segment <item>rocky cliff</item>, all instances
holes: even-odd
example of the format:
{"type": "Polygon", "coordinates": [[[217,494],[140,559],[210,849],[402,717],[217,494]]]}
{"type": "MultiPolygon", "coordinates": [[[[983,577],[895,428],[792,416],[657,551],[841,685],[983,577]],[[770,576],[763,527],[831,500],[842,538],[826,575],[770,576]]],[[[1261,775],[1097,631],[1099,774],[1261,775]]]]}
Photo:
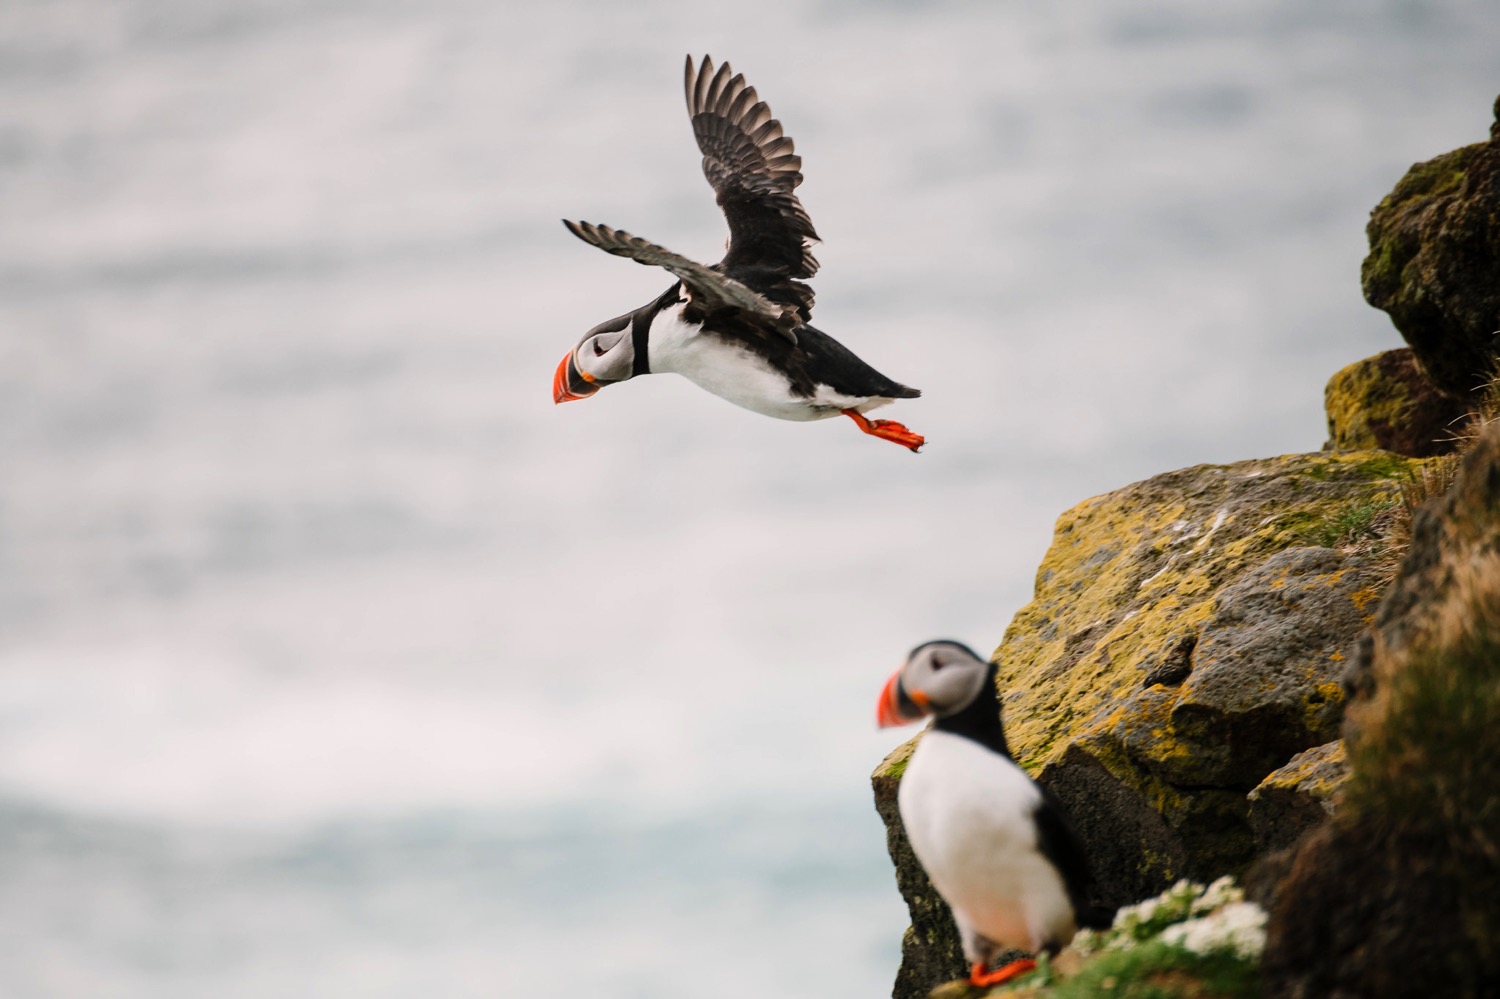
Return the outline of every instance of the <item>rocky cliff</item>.
{"type": "MultiPolygon", "coordinates": [[[[1346,654],[1372,618],[1379,595],[1379,518],[1398,504],[1400,487],[1422,460],[1369,451],[1318,453],[1180,470],[1083,502],[1062,516],[1038,574],[1034,600],[1016,615],[996,653],[1007,733],[1018,760],[1065,804],[1092,857],[1102,901],[1120,905],[1158,893],[1182,877],[1205,881],[1246,869],[1266,839],[1288,840],[1320,817],[1330,784],[1302,755],[1339,738],[1346,654]]],[[[909,744],[888,757],[874,775],[877,800],[912,916],[896,996],[917,996],[964,970],[950,916],[921,873],[903,838],[894,799],[909,744]]]]}
{"type": "Polygon", "coordinates": [[[1279,890],[1268,933],[1265,967],[1268,994],[1296,999],[1320,997],[1489,997],[1500,991],[1500,595],[1500,425],[1494,425],[1468,455],[1450,492],[1417,514],[1409,555],[1378,613],[1375,630],[1364,639],[1348,679],[1351,701],[1344,732],[1351,768],[1350,783],[1335,819],[1302,842],[1279,890]]]}
{"type": "Polygon", "coordinates": [[[1488,141],[1467,146],[1413,166],[1373,212],[1367,230],[1371,250],[1361,269],[1366,301],[1387,312],[1428,375],[1441,390],[1459,397],[1471,396],[1488,378],[1496,351],[1496,333],[1500,325],[1500,179],[1500,101],[1496,99],[1496,121],[1488,141]]]}
{"type": "MultiPolygon", "coordinates": [[[[1101,900],[1121,905],[1152,896],[1181,877],[1207,881],[1256,866],[1264,898],[1275,899],[1265,960],[1268,994],[1282,996],[1492,995],[1500,974],[1500,563],[1500,433],[1492,381],[1500,332],[1500,105],[1491,139],[1415,166],[1372,214],[1363,279],[1367,300],[1388,312],[1411,346],[1355,363],[1332,377],[1325,395],[1329,440],[1323,452],[1179,470],[1083,502],[1060,517],[1030,604],[1017,613],[995,653],[1007,733],[1018,760],[1067,806],[1094,863],[1101,900]],[[1455,450],[1468,454],[1453,491],[1411,517],[1426,493],[1441,495],[1453,475],[1455,450]]],[[[965,971],[952,921],[907,847],[894,800],[911,742],[884,760],[872,778],[901,889],[912,914],[894,997],[917,997],[965,971]]]]}

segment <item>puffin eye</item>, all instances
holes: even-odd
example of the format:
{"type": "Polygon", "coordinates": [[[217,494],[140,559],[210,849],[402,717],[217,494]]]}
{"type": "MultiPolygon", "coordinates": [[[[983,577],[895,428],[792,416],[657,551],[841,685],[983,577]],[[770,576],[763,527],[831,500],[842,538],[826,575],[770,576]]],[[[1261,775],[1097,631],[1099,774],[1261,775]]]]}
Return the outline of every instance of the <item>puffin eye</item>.
{"type": "Polygon", "coordinates": [[[601,338],[596,338],[592,344],[595,357],[601,356],[605,353],[605,349],[603,347],[601,338]]]}
{"type": "Polygon", "coordinates": [[[931,657],[931,666],[934,671],[941,669],[945,664],[942,660],[935,656],[931,657]]]}

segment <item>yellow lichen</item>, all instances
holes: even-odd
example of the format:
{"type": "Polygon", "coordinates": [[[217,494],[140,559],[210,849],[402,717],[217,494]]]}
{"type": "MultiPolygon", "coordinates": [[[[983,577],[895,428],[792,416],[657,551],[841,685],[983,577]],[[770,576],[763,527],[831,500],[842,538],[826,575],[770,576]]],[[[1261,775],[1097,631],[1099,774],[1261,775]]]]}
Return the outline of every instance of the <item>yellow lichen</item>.
{"type": "Polygon", "coordinates": [[[1413,402],[1409,388],[1404,381],[1384,376],[1378,356],[1352,363],[1333,375],[1325,387],[1325,409],[1327,417],[1329,440],[1335,449],[1371,449],[1379,447],[1375,424],[1401,425],[1413,402]]]}
{"type": "Polygon", "coordinates": [[[1301,790],[1317,797],[1328,797],[1343,781],[1345,772],[1343,768],[1346,758],[1343,742],[1336,742],[1328,751],[1311,751],[1300,754],[1286,765],[1269,775],[1260,785],[1261,789],[1301,790]],[[1314,779],[1321,771],[1322,777],[1314,779]]]}
{"type": "Polygon", "coordinates": [[[1373,617],[1373,605],[1382,597],[1382,591],[1372,587],[1366,587],[1354,592],[1350,598],[1358,611],[1366,617],[1367,621],[1373,617]]]}
{"type": "MultiPolygon", "coordinates": [[[[1104,737],[1118,722],[1111,712],[1151,665],[1212,614],[1217,591],[1276,552],[1306,542],[1302,531],[1350,504],[1391,492],[1419,461],[1379,452],[1327,452],[1186,469],[1081,502],[1059,518],[1053,544],[1039,566],[1034,600],[1016,613],[996,654],[1011,746],[1035,769],[1056,757],[1065,745],[1083,737],[1104,737]]],[[[1376,593],[1362,594],[1361,601],[1374,601],[1376,593]]]]}

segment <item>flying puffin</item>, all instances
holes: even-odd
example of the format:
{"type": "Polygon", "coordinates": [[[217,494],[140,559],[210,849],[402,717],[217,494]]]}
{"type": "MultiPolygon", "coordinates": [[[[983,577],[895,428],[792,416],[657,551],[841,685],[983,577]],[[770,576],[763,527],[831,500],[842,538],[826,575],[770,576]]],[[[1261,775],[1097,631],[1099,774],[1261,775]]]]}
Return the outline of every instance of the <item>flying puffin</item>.
{"type": "Polygon", "coordinates": [[[989,972],[990,962],[1009,949],[1052,953],[1069,943],[1079,927],[1108,928],[1115,911],[1090,904],[1091,880],[1082,844],[1052,794],[1037,784],[1011,759],[1002,727],[995,668],[958,641],[932,641],[915,648],[883,687],[876,714],[881,727],[905,724],[930,716],[934,719],[910,757],[898,791],[898,807],[910,844],[932,883],[953,911],[974,986],[992,986],[1035,968],[1034,960],[1023,959],[989,972]]]}
{"type": "Polygon", "coordinates": [[[717,69],[707,55],[697,68],[689,55],[684,76],[687,104],[705,175],[731,230],[726,255],[716,265],[704,266],[657,245],[608,226],[563,220],[568,229],[581,239],[608,252],[667,270],[680,280],[649,304],[593,327],[556,367],[553,390],[556,404],[588,397],[605,385],[652,373],[677,372],[710,392],[749,410],[782,419],[808,422],[846,414],[866,433],[919,451],[925,439],[895,421],[866,419],[865,412],[897,399],[918,397],[921,393],[884,376],[830,336],[809,325],[814,293],[806,283],[819,267],[809,248],[818,236],[793,190],[802,182],[801,159],[767,105],[726,62],[717,69]]]}

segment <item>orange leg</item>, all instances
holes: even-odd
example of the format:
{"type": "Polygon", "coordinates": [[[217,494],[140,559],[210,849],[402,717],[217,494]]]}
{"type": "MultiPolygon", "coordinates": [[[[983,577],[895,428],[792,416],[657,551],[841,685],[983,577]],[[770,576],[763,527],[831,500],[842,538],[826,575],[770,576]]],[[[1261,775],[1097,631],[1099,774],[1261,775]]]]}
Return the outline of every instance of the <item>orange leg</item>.
{"type": "Polygon", "coordinates": [[[1035,969],[1037,963],[1031,959],[1018,959],[993,972],[985,973],[985,964],[976,962],[972,968],[969,980],[970,984],[979,987],[989,987],[1011,980],[1035,969]]]}
{"type": "Polygon", "coordinates": [[[864,433],[905,446],[916,454],[926,442],[924,437],[911,431],[899,422],[887,420],[870,420],[854,410],[846,409],[840,411],[852,419],[864,433]]]}

